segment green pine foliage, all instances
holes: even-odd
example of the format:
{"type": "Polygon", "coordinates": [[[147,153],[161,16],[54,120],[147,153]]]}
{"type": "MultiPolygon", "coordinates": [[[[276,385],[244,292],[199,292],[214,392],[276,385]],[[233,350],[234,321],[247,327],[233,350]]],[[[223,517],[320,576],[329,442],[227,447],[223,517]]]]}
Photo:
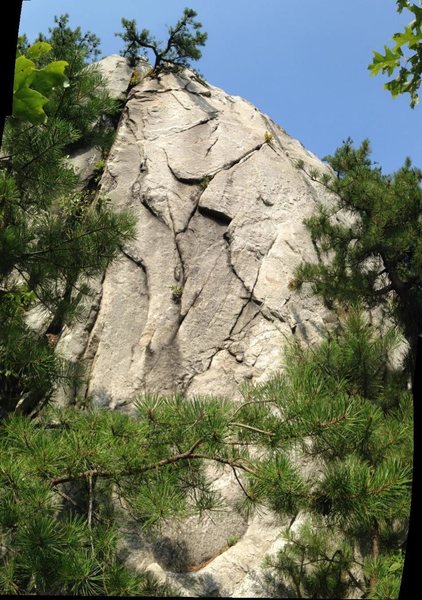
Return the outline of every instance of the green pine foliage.
{"type": "Polygon", "coordinates": [[[55,18],[55,27],[49,29],[49,37],[39,34],[38,39],[48,42],[52,47],[52,57],[56,60],[66,60],[69,64],[67,75],[69,79],[69,89],[64,93],[60,93],[50,99],[49,108],[50,116],[60,114],[60,118],[71,123],[77,130],[77,140],[69,143],[68,149],[89,146],[97,146],[106,152],[113,142],[113,133],[110,123],[120,111],[118,102],[110,97],[106,88],[104,79],[99,69],[91,62],[100,56],[100,40],[96,35],[88,31],[84,35],[79,27],[72,29],[69,25],[69,15],[65,14],[55,18]]]}
{"type": "Polygon", "coordinates": [[[116,545],[119,534],[111,495],[122,504],[143,531],[156,530],[166,521],[225,509],[207,477],[205,468],[209,463],[232,469],[244,493],[239,508],[245,515],[264,506],[281,515],[297,516],[303,510],[309,515],[309,522],[297,531],[288,533],[285,548],[266,565],[302,597],[345,597],[354,588],[378,598],[388,589],[392,599],[399,585],[408,516],[412,465],[412,422],[411,397],[403,385],[403,374],[389,367],[389,355],[399,336],[394,331],[380,338],[358,311],[351,311],[343,330],[331,335],[317,347],[305,348],[293,341],[285,352],[285,371],[267,383],[245,388],[244,403],[236,405],[224,399],[144,396],[135,403],[136,416],[94,408],[45,409],[32,419],[10,415],[0,422],[0,526],[2,542],[0,576],[4,589],[21,593],[109,594],[114,593],[139,594],[145,582],[126,571],[116,558],[116,545]],[[303,472],[302,461],[308,461],[308,469],[303,472]],[[40,546],[36,561],[30,558],[40,546]]]}
{"type": "Polygon", "coordinates": [[[305,510],[311,517],[310,523],[295,533],[287,533],[287,543],[276,558],[269,559],[268,565],[295,589],[299,597],[330,598],[347,597],[353,588],[370,597],[380,597],[381,590],[392,590],[388,598],[395,598],[399,586],[410,506],[412,471],[412,402],[403,372],[390,367],[389,357],[399,339],[397,331],[391,330],[387,335],[379,336],[358,309],[352,309],[346,319],[343,330],[331,335],[317,347],[303,348],[296,340],[288,346],[285,356],[285,370],[276,378],[265,384],[249,389],[250,402],[260,402],[260,420],[254,404],[245,405],[243,411],[255,410],[254,425],[273,432],[266,440],[273,471],[269,477],[259,467],[259,477],[251,479],[247,493],[279,512],[305,510]],[[292,461],[308,460],[313,466],[308,475],[303,475],[298,467],[292,468],[292,461]],[[398,559],[401,567],[391,569],[384,565],[397,564],[398,559]]]}
{"type": "MultiPolygon", "coordinates": [[[[310,283],[314,293],[321,295],[331,308],[336,302],[347,306],[350,302],[362,301],[370,308],[382,306],[392,312],[393,317],[402,325],[406,337],[414,354],[418,337],[422,332],[422,193],[421,187],[422,173],[407,160],[400,170],[389,176],[383,174],[381,168],[371,163],[369,142],[364,141],[359,148],[354,148],[351,140],[347,140],[333,155],[325,158],[336,173],[336,177],[314,173],[305,173],[335,194],[333,207],[320,206],[315,215],[304,221],[320,256],[318,263],[304,262],[297,268],[292,286],[299,288],[305,283],[310,283]],[[342,223],[335,218],[339,210],[352,219],[349,223],[342,223]]],[[[298,164],[299,168],[304,169],[303,164],[298,164]]]]}
{"type": "Polygon", "coordinates": [[[115,33],[126,43],[121,55],[127,57],[131,66],[136,66],[140,49],[150,50],[154,57],[153,71],[157,73],[164,69],[178,69],[189,66],[191,60],[199,60],[202,55],[199,47],[205,46],[207,34],[200,31],[203,24],[194,20],[197,14],[193,9],[185,8],[182,16],[176,24],[168,28],[169,36],[164,46],[150,34],[149,30],[145,29],[138,31],[135,20],[122,19],[123,33],[115,33]]]}
{"type": "Polygon", "coordinates": [[[19,594],[110,595],[144,595],[147,589],[162,593],[151,581],[128,571],[118,562],[116,548],[118,536],[111,494],[121,501],[142,530],[156,528],[166,520],[197,513],[222,510],[221,502],[205,475],[205,466],[212,460],[218,465],[229,465],[236,471],[252,471],[247,452],[236,444],[236,433],[244,424],[232,422],[234,407],[230,402],[211,398],[198,398],[188,402],[178,396],[170,397],[147,396],[137,401],[137,418],[117,412],[95,409],[46,409],[34,419],[9,415],[0,422],[0,583],[2,591],[19,594]]]}
{"type": "Polygon", "coordinates": [[[317,520],[310,520],[300,528],[298,533],[286,532],[286,546],[276,557],[265,556],[264,564],[268,573],[272,573],[273,578],[287,580],[297,597],[322,598],[345,598],[350,588],[351,569],[353,565],[353,547],[346,541],[334,544],[332,532],[317,520]],[[345,577],[348,573],[349,579],[345,577]]]}
{"type": "Polygon", "coordinates": [[[54,352],[53,336],[59,335],[63,327],[76,316],[82,299],[89,291],[89,279],[103,272],[110,261],[117,257],[122,243],[133,236],[133,219],[127,214],[113,212],[105,199],[98,197],[95,184],[81,191],[77,175],[67,161],[68,152],[76,146],[111,141],[112,128],[108,120],[116,105],[109,97],[105,82],[99,73],[84,61],[96,50],[95,40],[67,27],[67,16],[60,18],[48,41],[40,40],[32,46],[22,43],[19,58],[31,62],[32,86],[36,75],[50,73],[49,66],[66,61],[65,73],[69,84],[38,87],[49,97],[43,105],[45,122],[25,120],[22,112],[7,121],[0,160],[0,251],[2,259],[0,269],[0,414],[17,409],[25,414],[49,399],[54,385],[75,375],[54,352]],[[31,331],[26,323],[27,310],[38,308],[44,310],[48,323],[43,331],[31,331]],[[56,49],[51,45],[61,40],[56,49]]]}
{"type": "Polygon", "coordinates": [[[62,15],[54,17],[55,26],[49,29],[49,36],[40,33],[36,41],[47,42],[53,46],[54,60],[65,60],[73,66],[76,70],[80,70],[83,66],[97,59],[101,53],[100,48],[100,39],[93,33],[89,31],[83,34],[79,26],[72,30],[69,26],[69,16],[67,13],[62,15]]]}

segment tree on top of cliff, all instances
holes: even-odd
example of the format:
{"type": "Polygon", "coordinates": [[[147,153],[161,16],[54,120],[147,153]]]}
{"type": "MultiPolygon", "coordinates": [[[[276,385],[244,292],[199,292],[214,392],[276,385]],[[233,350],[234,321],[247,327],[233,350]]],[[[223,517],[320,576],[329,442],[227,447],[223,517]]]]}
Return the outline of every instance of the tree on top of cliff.
{"type": "Polygon", "coordinates": [[[164,48],[161,42],[151,35],[148,29],[144,29],[139,32],[136,28],[136,21],[122,18],[124,33],[116,33],[116,36],[121,37],[126,45],[121,54],[128,59],[131,66],[135,66],[139,57],[139,49],[151,50],[155,59],[153,67],[155,73],[167,67],[173,68],[188,67],[190,60],[199,60],[202,55],[199,47],[204,46],[207,39],[207,33],[200,31],[202,24],[194,20],[197,14],[193,9],[185,8],[183,14],[174,27],[168,27],[169,36],[164,48]]]}

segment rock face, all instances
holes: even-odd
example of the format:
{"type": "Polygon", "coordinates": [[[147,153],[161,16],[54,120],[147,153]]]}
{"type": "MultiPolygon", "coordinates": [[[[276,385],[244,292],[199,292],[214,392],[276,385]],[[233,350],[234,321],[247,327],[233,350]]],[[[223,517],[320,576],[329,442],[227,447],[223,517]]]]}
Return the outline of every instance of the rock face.
{"type": "MultiPolygon", "coordinates": [[[[180,74],[165,74],[156,79],[146,78],[130,91],[101,182],[102,193],[109,197],[115,207],[132,211],[137,217],[137,239],[125,248],[120,259],[110,266],[99,285],[86,322],[63,334],[58,349],[74,360],[82,360],[88,371],[87,393],[96,404],[130,408],[132,399],[144,391],[165,393],[180,391],[187,395],[210,394],[240,399],[239,385],[246,380],[263,381],[281,366],[284,339],[295,334],[309,341],[317,339],[330,316],[314,296],[294,293],[288,288],[294,267],[302,260],[314,258],[313,247],[301,221],[314,212],[322,191],[295,167],[299,158],[309,168],[328,169],[318,159],[250,103],[196,79],[188,70],[180,74]]],[[[203,555],[196,556],[198,564],[224,547],[228,533],[243,535],[243,539],[229,550],[229,562],[213,571],[212,578],[229,571],[216,586],[227,595],[243,594],[245,573],[258,565],[276,537],[277,527],[255,521],[248,525],[229,516],[221,525],[220,532],[203,555]],[[247,550],[240,556],[242,543],[247,550]]],[[[106,68],[120,82],[120,91],[131,76],[123,59],[109,56],[106,68]]],[[[205,547],[197,534],[196,551],[205,547]]],[[[200,571],[188,577],[206,577],[200,571]]],[[[224,553],[214,560],[224,563],[224,553]]],[[[231,482],[224,488],[229,495],[231,482]]]]}
{"type": "MultiPolygon", "coordinates": [[[[128,401],[145,390],[161,392],[181,391],[187,394],[219,394],[239,399],[238,385],[246,379],[258,381],[280,367],[280,352],[285,337],[295,333],[313,340],[324,323],[324,311],[314,297],[298,296],[288,288],[293,269],[303,259],[313,256],[313,247],[301,221],[313,212],[320,191],[294,167],[299,158],[311,168],[327,169],[321,162],[247,101],[226,95],[221,89],[200,84],[187,70],[181,75],[166,74],[158,80],[148,78],[131,90],[102,179],[102,190],[118,208],[130,209],[137,217],[137,240],[125,249],[121,259],[110,267],[102,283],[102,298],[82,357],[90,364],[88,393],[97,398],[106,394],[113,407],[128,401]]],[[[62,346],[70,344],[64,335],[62,346]]]]}

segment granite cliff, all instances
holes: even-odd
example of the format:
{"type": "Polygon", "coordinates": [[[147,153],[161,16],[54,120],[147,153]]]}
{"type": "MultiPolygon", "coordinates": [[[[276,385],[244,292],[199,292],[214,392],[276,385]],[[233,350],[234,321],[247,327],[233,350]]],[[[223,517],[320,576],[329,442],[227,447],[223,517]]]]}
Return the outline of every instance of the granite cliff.
{"type": "MultiPolygon", "coordinates": [[[[301,260],[314,258],[314,247],[301,221],[314,212],[317,201],[324,201],[320,190],[295,167],[299,159],[309,168],[328,169],[321,161],[250,103],[202,81],[188,70],[175,74],[161,74],[158,78],[144,77],[127,92],[132,71],[123,59],[114,55],[100,62],[113,94],[125,100],[115,139],[101,178],[100,190],[117,208],[128,209],[137,217],[137,237],[94,285],[97,294],[86,307],[84,320],[62,334],[57,349],[69,359],[82,363],[86,370],[86,384],[80,389],[58,394],[58,402],[67,403],[84,394],[93,404],[130,411],[133,399],[144,392],[220,395],[239,401],[242,381],[260,382],[282,367],[282,343],[294,334],[309,342],[315,341],[333,317],[306,289],[299,295],[288,287],[294,268],[301,260]]],[[[160,539],[144,540],[134,530],[122,551],[133,566],[151,569],[159,576],[180,584],[187,595],[263,596],[259,567],[264,554],[283,542],[277,539],[280,524],[267,514],[246,523],[229,508],[240,491],[231,474],[215,476],[215,484],[222,492],[229,510],[217,522],[190,520],[181,527],[169,527],[160,539]],[[228,535],[240,540],[228,549],[228,535]],[[175,558],[182,546],[184,561],[175,558]]],[[[71,159],[84,178],[91,174],[98,156],[92,148],[71,159]]],[[[142,74],[148,66],[139,65],[142,74]]]]}

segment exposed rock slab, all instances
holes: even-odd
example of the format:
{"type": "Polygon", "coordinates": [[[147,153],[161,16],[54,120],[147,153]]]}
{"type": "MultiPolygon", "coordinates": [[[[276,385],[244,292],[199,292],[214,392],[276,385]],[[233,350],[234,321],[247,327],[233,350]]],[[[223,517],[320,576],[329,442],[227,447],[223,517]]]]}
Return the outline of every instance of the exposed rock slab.
{"type": "Polygon", "coordinates": [[[315,339],[324,324],[324,309],[312,298],[293,296],[288,286],[294,267],[303,259],[313,256],[313,248],[301,220],[313,211],[320,192],[295,167],[296,160],[301,159],[310,167],[327,168],[247,101],[229,96],[219,89],[201,85],[186,72],[182,75],[167,74],[156,80],[148,79],[132,90],[103,176],[102,189],[118,207],[132,210],[137,215],[137,240],[127,247],[121,260],[110,267],[104,279],[101,307],[86,350],[87,355],[93,355],[92,344],[96,347],[89,375],[89,393],[94,396],[106,382],[113,406],[130,401],[134,396],[147,390],[166,393],[180,389],[188,395],[206,393],[239,398],[238,384],[246,379],[257,380],[267,377],[280,366],[280,353],[284,338],[296,330],[310,340],[315,339]],[[271,132],[272,140],[265,143],[265,131],[271,132]]]}
{"type": "MultiPolygon", "coordinates": [[[[314,211],[322,190],[304,177],[295,164],[301,159],[308,168],[327,169],[316,157],[248,102],[197,81],[191,72],[161,75],[158,80],[147,78],[131,90],[102,179],[102,190],[118,209],[129,209],[137,216],[137,239],[125,247],[120,259],[111,265],[99,283],[88,323],[63,335],[58,346],[66,355],[87,365],[87,394],[97,405],[131,409],[132,400],[142,392],[209,394],[240,400],[239,386],[243,381],[263,381],[281,367],[283,341],[295,334],[311,342],[318,339],[330,316],[314,296],[292,293],[288,283],[298,262],[315,257],[313,247],[301,221],[314,211]]],[[[166,532],[170,544],[183,542],[188,562],[194,557],[198,565],[211,556],[217,556],[210,564],[197,572],[176,576],[186,590],[200,594],[203,576],[229,595],[251,589],[244,581],[248,572],[257,566],[276,539],[280,524],[257,517],[249,525],[231,513],[217,528],[211,523],[188,522],[183,533],[171,527],[166,532]],[[229,534],[242,538],[235,546],[224,551],[229,534]]],[[[128,559],[134,565],[170,571],[165,559],[166,550],[143,543],[137,552],[133,546],[128,559]]],[[[223,487],[229,507],[237,483],[227,480],[223,487]]]]}

